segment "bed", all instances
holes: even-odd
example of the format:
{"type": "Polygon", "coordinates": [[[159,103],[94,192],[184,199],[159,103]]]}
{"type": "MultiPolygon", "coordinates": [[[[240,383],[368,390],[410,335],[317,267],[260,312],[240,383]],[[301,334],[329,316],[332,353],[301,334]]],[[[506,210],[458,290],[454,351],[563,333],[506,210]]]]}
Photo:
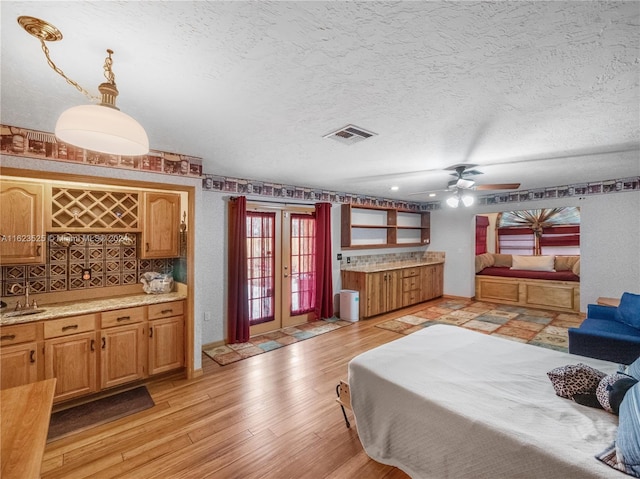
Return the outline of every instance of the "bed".
{"type": "Polygon", "coordinates": [[[608,374],[615,373],[617,365],[484,334],[451,325],[434,325],[361,354],[350,362],[348,368],[351,405],[356,420],[358,435],[367,454],[376,461],[398,467],[414,478],[612,478],[622,479],[626,476],[599,461],[593,457],[611,444],[616,434],[618,417],[603,410],[587,407],[557,396],[546,373],[555,368],[570,364],[584,363],[608,374]]]}

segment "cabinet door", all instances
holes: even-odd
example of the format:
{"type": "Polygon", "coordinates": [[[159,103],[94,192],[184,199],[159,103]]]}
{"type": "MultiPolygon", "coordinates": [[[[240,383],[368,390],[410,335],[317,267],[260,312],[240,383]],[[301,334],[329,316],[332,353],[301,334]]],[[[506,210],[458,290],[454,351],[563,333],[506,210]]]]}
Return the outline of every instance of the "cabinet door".
{"type": "MultiPolygon", "coordinates": [[[[386,311],[386,306],[387,302],[386,297],[386,272],[366,273],[366,289],[365,293],[366,303],[365,313],[364,317],[371,317],[382,313],[386,311]]],[[[360,297],[360,301],[364,300],[360,297]]]]}
{"type": "Polygon", "coordinates": [[[45,341],[45,379],[57,378],[54,400],[56,402],[92,393],[97,391],[97,353],[96,349],[95,332],[91,332],[52,339],[45,341]]]}
{"type": "Polygon", "coordinates": [[[144,334],[145,324],[139,323],[102,330],[100,342],[101,388],[107,388],[144,378],[146,358],[146,339],[144,334]]]}
{"type": "Polygon", "coordinates": [[[38,381],[37,356],[37,343],[31,342],[7,347],[3,347],[0,351],[0,389],[6,389],[38,381]]]}
{"type": "Polygon", "coordinates": [[[176,316],[173,317],[149,321],[149,374],[156,374],[180,368],[184,366],[184,321],[183,316],[176,316]]]}
{"type": "Polygon", "coordinates": [[[144,197],[144,218],[140,256],[144,258],[170,258],[179,256],[179,234],[180,212],[180,195],[175,193],[167,193],[145,192],[144,197]]]}
{"type": "Polygon", "coordinates": [[[403,284],[402,270],[390,270],[385,273],[386,291],[387,300],[385,312],[395,310],[401,308],[403,305],[403,292],[402,288],[403,284]]]}
{"type": "Polygon", "coordinates": [[[45,245],[43,204],[44,190],[44,185],[7,181],[2,180],[0,184],[0,216],[1,220],[0,237],[0,256],[2,265],[32,263],[44,263],[45,245]]]}
{"type": "Polygon", "coordinates": [[[435,265],[430,265],[422,267],[421,278],[421,298],[423,302],[443,295],[443,264],[437,264],[435,265]]]}

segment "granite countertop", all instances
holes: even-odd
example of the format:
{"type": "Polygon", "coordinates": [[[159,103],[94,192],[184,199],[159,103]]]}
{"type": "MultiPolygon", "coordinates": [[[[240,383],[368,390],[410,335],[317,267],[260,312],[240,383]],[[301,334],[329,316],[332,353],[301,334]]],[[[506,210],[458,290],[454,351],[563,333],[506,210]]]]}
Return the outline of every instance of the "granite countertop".
{"type": "Polygon", "coordinates": [[[396,262],[382,263],[358,266],[349,267],[342,268],[342,271],[346,271],[365,272],[369,273],[399,269],[424,266],[438,264],[443,264],[444,260],[420,260],[416,261],[400,261],[396,262]]]}
{"type": "Polygon", "coordinates": [[[0,326],[19,324],[85,314],[88,314],[117,309],[155,304],[179,300],[186,299],[186,294],[179,292],[173,292],[162,294],[138,294],[90,300],[48,304],[41,305],[36,311],[41,310],[37,313],[20,316],[6,316],[11,314],[12,310],[8,310],[0,313],[0,326]]]}

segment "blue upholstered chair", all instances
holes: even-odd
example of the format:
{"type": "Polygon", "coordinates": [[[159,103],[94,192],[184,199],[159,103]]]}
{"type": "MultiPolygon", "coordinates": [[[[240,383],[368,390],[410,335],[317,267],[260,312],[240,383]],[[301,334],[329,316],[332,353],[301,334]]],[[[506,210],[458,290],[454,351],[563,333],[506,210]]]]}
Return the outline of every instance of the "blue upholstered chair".
{"type": "Polygon", "coordinates": [[[640,295],[624,292],[618,307],[605,306],[592,304],[588,305],[587,317],[578,328],[569,328],[568,333],[570,353],[627,365],[631,363],[640,356],[640,295]]]}

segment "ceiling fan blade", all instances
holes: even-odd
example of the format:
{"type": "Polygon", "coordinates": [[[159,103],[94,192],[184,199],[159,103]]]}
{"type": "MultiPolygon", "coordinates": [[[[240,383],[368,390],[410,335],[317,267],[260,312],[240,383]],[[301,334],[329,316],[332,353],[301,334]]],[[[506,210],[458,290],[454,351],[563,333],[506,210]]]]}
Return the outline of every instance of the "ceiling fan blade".
{"type": "Polygon", "coordinates": [[[474,188],[477,190],[506,190],[517,189],[520,187],[520,183],[506,183],[504,184],[490,184],[478,185],[474,188]]]}

